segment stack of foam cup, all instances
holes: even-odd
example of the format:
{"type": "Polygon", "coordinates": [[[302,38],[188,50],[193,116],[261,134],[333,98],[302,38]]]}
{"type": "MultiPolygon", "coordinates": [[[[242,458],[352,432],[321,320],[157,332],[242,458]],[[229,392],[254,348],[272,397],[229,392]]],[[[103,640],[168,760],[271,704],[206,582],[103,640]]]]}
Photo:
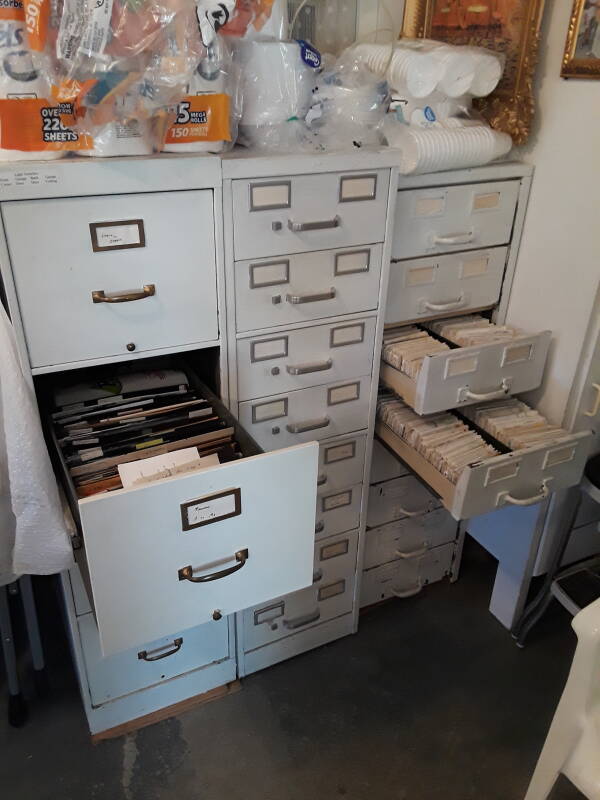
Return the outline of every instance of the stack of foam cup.
{"type": "Polygon", "coordinates": [[[448,127],[439,126],[426,129],[399,124],[395,119],[389,119],[384,126],[384,133],[390,146],[399,150],[399,170],[401,174],[415,174],[484,165],[507,154],[512,146],[511,136],[495,131],[485,125],[469,123],[448,127]]]}

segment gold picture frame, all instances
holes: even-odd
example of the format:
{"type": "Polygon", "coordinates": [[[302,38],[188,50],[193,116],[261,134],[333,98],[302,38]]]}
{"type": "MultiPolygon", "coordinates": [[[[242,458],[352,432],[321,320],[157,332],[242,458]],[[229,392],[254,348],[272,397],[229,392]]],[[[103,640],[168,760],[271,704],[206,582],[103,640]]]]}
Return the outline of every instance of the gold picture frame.
{"type": "Polygon", "coordinates": [[[600,79],[600,12],[596,3],[586,0],[574,0],[573,8],[568,29],[561,71],[561,76],[565,78],[577,78],[600,79]]]}
{"type": "Polygon", "coordinates": [[[533,82],[538,53],[539,36],[544,0],[406,0],[405,6],[402,35],[408,37],[437,39],[453,44],[482,46],[503,53],[506,58],[504,74],[497,88],[489,97],[476,99],[475,104],[493,128],[510,134],[515,144],[520,145],[527,141],[535,112],[533,82]]]}

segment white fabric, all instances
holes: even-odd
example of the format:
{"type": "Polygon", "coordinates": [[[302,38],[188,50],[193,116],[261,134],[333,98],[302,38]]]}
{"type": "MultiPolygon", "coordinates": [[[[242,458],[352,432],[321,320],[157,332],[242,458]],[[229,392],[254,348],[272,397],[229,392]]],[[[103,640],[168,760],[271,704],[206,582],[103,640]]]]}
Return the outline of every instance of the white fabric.
{"type": "Polygon", "coordinates": [[[21,369],[13,328],[4,309],[0,303],[0,538],[0,585],[11,582],[22,574],[53,574],[73,565],[72,550],[56,483],[43,437],[34,394],[21,369]]]}

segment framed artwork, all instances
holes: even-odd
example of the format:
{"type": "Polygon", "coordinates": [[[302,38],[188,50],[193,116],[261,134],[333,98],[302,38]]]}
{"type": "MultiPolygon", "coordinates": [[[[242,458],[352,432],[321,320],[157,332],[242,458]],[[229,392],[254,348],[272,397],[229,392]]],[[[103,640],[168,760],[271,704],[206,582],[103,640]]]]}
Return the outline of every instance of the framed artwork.
{"type": "Polygon", "coordinates": [[[600,79],[600,0],[575,0],[568,30],[561,72],[561,76],[567,78],[571,77],[600,79]]]}
{"type": "Polygon", "coordinates": [[[475,103],[493,128],[509,133],[516,144],[523,144],[528,138],[534,113],[533,81],[538,49],[539,32],[544,0],[406,0],[402,36],[435,39],[458,45],[478,45],[503,54],[506,59],[504,74],[496,90],[489,97],[477,99],[475,103]]]}

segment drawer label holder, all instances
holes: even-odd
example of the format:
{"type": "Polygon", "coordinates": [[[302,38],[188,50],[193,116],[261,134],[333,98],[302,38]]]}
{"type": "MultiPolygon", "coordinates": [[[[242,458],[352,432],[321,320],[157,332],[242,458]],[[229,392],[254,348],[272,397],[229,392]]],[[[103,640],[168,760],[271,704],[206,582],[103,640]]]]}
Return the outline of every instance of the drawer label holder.
{"type": "Polygon", "coordinates": [[[238,487],[229,490],[209,495],[184,503],[180,505],[181,510],[182,528],[184,532],[237,516],[241,514],[241,491],[238,487]]]}
{"type": "Polygon", "coordinates": [[[92,247],[93,253],[126,249],[146,247],[144,224],[142,219],[129,220],[89,223],[92,247]]]}

